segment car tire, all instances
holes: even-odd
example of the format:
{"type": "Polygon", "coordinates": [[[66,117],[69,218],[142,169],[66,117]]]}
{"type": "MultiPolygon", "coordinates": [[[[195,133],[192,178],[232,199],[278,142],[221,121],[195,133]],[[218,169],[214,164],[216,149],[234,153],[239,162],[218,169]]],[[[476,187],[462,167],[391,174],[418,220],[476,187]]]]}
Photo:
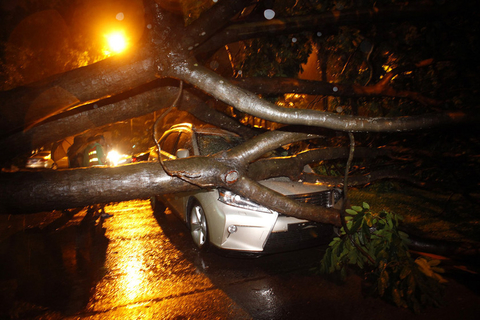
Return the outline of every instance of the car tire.
{"type": "Polygon", "coordinates": [[[150,204],[152,209],[154,213],[160,216],[164,216],[165,214],[166,207],[163,203],[158,197],[159,196],[154,196],[150,197],[150,204]]]}
{"type": "Polygon", "coordinates": [[[208,238],[209,236],[207,220],[205,214],[204,210],[200,203],[195,200],[190,207],[188,219],[188,223],[193,241],[198,248],[202,251],[206,251],[209,246],[209,242],[208,238]]]}

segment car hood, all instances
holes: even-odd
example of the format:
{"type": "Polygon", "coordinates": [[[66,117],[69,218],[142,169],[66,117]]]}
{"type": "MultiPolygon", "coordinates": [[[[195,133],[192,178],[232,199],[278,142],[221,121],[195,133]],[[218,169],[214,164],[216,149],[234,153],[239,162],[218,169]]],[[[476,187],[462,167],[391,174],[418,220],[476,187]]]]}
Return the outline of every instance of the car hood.
{"type": "Polygon", "coordinates": [[[284,195],[301,194],[319,192],[324,191],[329,189],[326,186],[318,184],[291,181],[288,177],[278,177],[277,178],[273,178],[260,181],[258,182],[261,184],[284,195]]]}

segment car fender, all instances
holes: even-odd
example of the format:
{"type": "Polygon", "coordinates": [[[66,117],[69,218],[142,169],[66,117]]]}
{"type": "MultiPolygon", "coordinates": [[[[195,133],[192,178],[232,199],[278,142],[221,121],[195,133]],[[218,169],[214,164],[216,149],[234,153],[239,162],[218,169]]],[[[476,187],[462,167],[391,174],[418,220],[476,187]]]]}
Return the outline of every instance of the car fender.
{"type": "Polygon", "coordinates": [[[223,231],[225,227],[225,223],[226,219],[224,213],[217,207],[215,202],[218,201],[218,191],[214,189],[207,192],[201,192],[196,194],[188,199],[186,209],[185,222],[189,225],[189,214],[194,202],[197,201],[201,205],[204,210],[207,221],[208,233],[209,241],[216,246],[220,246],[222,242],[223,235],[223,231]]]}

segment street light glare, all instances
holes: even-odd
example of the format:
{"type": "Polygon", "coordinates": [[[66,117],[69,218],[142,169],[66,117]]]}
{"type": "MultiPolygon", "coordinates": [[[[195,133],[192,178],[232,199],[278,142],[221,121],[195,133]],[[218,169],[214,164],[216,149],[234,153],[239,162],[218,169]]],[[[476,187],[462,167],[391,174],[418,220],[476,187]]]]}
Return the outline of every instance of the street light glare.
{"type": "Polygon", "coordinates": [[[106,36],[109,48],[109,51],[113,53],[120,53],[125,50],[127,46],[127,42],[124,35],[120,32],[115,32],[106,36]]]}

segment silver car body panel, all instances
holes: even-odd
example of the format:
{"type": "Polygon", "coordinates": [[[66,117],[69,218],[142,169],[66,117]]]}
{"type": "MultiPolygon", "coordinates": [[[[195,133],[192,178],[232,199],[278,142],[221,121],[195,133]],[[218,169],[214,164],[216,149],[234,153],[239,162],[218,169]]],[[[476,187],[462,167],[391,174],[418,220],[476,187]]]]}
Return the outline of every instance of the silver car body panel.
{"type": "MultiPolygon", "coordinates": [[[[277,212],[272,210],[269,213],[246,209],[226,204],[218,200],[219,195],[218,190],[214,190],[197,192],[170,194],[161,196],[162,200],[181,217],[184,222],[188,224],[188,215],[190,202],[196,199],[202,206],[206,215],[209,234],[209,242],[220,249],[254,252],[261,252],[263,249],[271,233],[288,232],[288,225],[306,223],[310,221],[302,220],[294,217],[281,215],[277,212]],[[230,233],[228,230],[230,226],[235,226],[236,232],[230,233]]],[[[325,186],[314,184],[307,184],[299,182],[293,182],[286,177],[281,177],[260,181],[260,183],[271,189],[286,195],[318,192],[328,190],[325,186]]]]}

